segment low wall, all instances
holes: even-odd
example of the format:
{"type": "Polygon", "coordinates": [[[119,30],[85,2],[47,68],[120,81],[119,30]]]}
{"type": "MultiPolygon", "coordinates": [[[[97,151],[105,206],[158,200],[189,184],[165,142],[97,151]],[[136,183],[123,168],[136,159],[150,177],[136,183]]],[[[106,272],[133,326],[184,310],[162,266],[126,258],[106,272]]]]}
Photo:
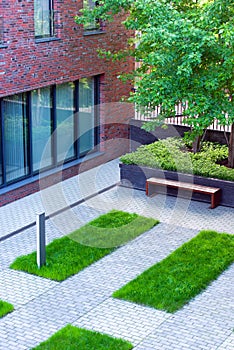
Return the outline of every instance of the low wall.
{"type": "MultiPolygon", "coordinates": [[[[134,165],[127,165],[120,163],[120,179],[123,186],[129,187],[140,190],[145,190],[146,179],[151,177],[155,177],[164,178],[171,180],[176,180],[208,186],[213,187],[221,188],[221,200],[220,204],[226,206],[234,208],[234,182],[230,181],[209,178],[193,175],[178,173],[177,172],[140,166],[134,165]]],[[[195,193],[192,196],[193,199],[206,202],[210,202],[210,197],[203,194],[195,193]]],[[[178,190],[169,188],[161,193],[165,193],[167,191],[168,194],[176,196],[178,190]]]]}
{"type": "MultiPolygon", "coordinates": [[[[138,146],[141,145],[149,144],[158,140],[159,139],[164,139],[168,137],[179,136],[183,137],[184,133],[190,130],[190,128],[186,126],[168,124],[168,127],[165,129],[158,126],[153,132],[148,132],[141,128],[143,121],[132,119],[130,123],[130,151],[135,151],[138,146]]],[[[205,140],[208,141],[218,142],[221,144],[227,144],[224,132],[220,131],[211,130],[207,130],[205,136],[205,140]]],[[[226,132],[228,139],[230,133],[226,132]]]]}

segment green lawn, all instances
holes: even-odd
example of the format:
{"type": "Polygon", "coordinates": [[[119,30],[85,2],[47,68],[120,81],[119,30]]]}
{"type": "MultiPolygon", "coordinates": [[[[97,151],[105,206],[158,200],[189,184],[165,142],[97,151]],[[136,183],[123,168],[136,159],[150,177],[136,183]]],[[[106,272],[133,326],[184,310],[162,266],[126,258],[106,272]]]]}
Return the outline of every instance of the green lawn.
{"type": "Polygon", "coordinates": [[[13,311],[14,309],[13,305],[11,305],[11,304],[4,301],[0,300],[0,318],[1,318],[7,314],[13,311]]]}
{"type": "Polygon", "coordinates": [[[114,210],[97,218],[69,235],[51,242],[46,248],[46,265],[38,269],[36,262],[36,252],[23,256],[18,257],[10,266],[13,269],[20,270],[57,281],[61,281],[75,274],[113,251],[117,247],[127,242],[153,227],[158,221],[150,218],[146,218],[135,214],[131,214],[114,210]]]}
{"type": "Polygon", "coordinates": [[[147,231],[157,224],[159,223],[159,221],[151,218],[147,218],[136,214],[132,214],[120,211],[112,211],[104,215],[103,215],[77,230],[69,235],[69,237],[78,242],[85,245],[94,247],[103,248],[109,248],[118,247],[126,243],[135,238],[144,232],[147,231]]]}
{"type": "Polygon", "coordinates": [[[182,307],[203,290],[225,270],[230,264],[234,262],[234,235],[230,235],[225,233],[218,233],[214,231],[201,231],[197,236],[176,250],[166,258],[149,269],[132,281],[113,294],[114,297],[145,305],[170,312],[174,312],[182,307]]]}
{"type": "Polygon", "coordinates": [[[69,325],[60,330],[56,333],[49,339],[33,349],[31,350],[95,350],[129,350],[133,348],[132,344],[126,341],[108,336],[103,334],[82,329],[69,325]]]}

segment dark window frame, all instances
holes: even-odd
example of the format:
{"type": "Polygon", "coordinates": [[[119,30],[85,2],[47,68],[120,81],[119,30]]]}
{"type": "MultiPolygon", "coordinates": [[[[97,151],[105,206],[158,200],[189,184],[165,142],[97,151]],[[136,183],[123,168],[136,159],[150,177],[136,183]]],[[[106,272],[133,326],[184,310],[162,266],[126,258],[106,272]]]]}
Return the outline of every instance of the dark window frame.
{"type": "MultiPolygon", "coordinates": [[[[42,34],[44,33],[38,34],[36,34],[36,21],[35,12],[34,15],[34,23],[35,39],[40,41],[40,40],[52,38],[55,36],[55,31],[54,14],[54,1],[52,0],[46,0],[48,1],[49,15],[49,22],[46,23],[49,25],[49,33],[47,34],[42,34]]],[[[38,0],[34,0],[34,12],[35,10],[35,1],[39,1],[38,0]]]]}
{"type": "MultiPolygon", "coordinates": [[[[35,170],[33,168],[35,164],[33,158],[33,146],[32,147],[31,160],[32,169],[31,170],[32,174],[35,175],[39,174],[41,171],[45,171],[53,168],[56,164],[55,165],[54,150],[54,110],[53,112],[54,106],[54,95],[53,93],[54,89],[54,85],[48,85],[50,86],[45,86],[38,89],[31,90],[28,94],[30,95],[30,99],[32,102],[32,92],[36,90],[44,89],[45,88],[49,88],[50,90],[50,98],[51,106],[49,106],[50,110],[50,131],[51,143],[50,147],[51,157],[51,165],[48,165],[41,169],[40,168],[35,170]]],[[[31,116],[31,126],[33,125],[32,116],[32,104],[29,105],[31,116]]],[[[31,146],[32,144],[33,145],[33,131],[31,127],[31,146]]]]}
{"type": "Polygon", "coordinates": [[[2,160],[3,182],[0,186],[0,187],[4,187],[12,184],[13,183],[18,182],[24,179],[29,177],[30,173],[30,156],[28,148],[29,144],[29,135],[28,131],[25,135],[25,127],[28,122],[27,107],[27,93],[23,92],[20,93],[15,95],[22,95],[22,102],[25,98],[25,107],[24,107],[22,116],[23,118],[23,123],[22,127],[23,133],[23,138],[24,160],[24,165],[25,165],[24,169],[28,168],[27,173],[23,175],[21,175],[14,179],[11,179],[7,180],[7,169],[5,152],[6,146],[5,130],[4,115],[4,100],[9,96],[4,96],[0,101],[0,106],[2,115],[1,118],[1,144],[0,146],[2,150],[2,160]],[[25,149],[25,137],[27,146],[25,149]],[[27,166],[26,164],[27,161],[27,166]]]}
{"type": "MultiPolygon", "coordinates": [[[[84,35],[97,34],[104,33],[103,28],[103,23],[101,19],[100,18],[96,18],[93,22],[86,25],[84,25],[84,35]]],[[[91,9],[91,10],[97,6],[99,6],[99,1],[86,0],[86,5],[84,1],[83,4],[83,6],[85,6],[91,9]]]]}
{"type": "Polygon", "coordinates": [[[29,170],[27,174],[9,181],[6,178],[6,164],[4,148],[5,148],[4,135],[4,122],[3,99],[8,96],[0,98],[0,157],[2,161],[0,165],[2,173],[2,183],[0,180],[0,188],[3,188],[15,183],[31,178],[37,175],[41,172],[43,172],[71,162],[78,161],[87,155],[98,151],[97,147],[100,141],[99,124],[100,115],[99,111],[100,97],[100,76],[92,76],[93,80],[94,78],[93,85],[94,92],[93,96],[94,118],[93,148],[81,154],[79,152],[78,130],[79,116],[79,80],[74,81],[75,86],[74,91],[74,112],[73,116],[74,120],[74,156],[63,161],[57,161],[57,148],[56,125],[56,85],[51,85],[52,95],[52,110],[51,108],[52,122],[51,135],[53,135],[51,149],[52,147],[52,164],[42,169],[33,171],[32,127],[32,120],[31,91],[25,92],[26,104],[27,131],[27,148],[25,157],[27,157],[29,170]]]}
{"type": "Polygon", "coordinates": [[[66,164],[70,162],[78,159],[77,143],[76,120],[77,111],[76,96],[77,90],[79,90],[79,82],[78,80],[71,83],[74,83],[73,102],[74,111],[73,116],[73,130],[74,140],[75,140],[73,145],[74,151],[74,156],[69,157],[61,161],[60,162],[57,158],[57,140],[58,142],[57,133],[57,127],[56,108],[57,108],[56,101],[56,88],[55,86],[54,93],[54,112],[55,116],[54,120],[55,124],[55,128],[53,133],[55,137],[54,143],[56,143],[56,147],[54,148],[56,163],[57,166],[64,164],[66,164]]]}

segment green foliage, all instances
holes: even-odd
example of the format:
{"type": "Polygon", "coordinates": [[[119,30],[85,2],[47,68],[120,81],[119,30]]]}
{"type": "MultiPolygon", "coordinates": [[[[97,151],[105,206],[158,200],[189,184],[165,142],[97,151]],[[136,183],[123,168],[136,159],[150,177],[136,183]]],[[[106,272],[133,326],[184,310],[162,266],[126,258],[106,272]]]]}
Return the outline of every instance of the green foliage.
{"type": "Polygon", "coordinates": [[[70,238],[84,245],[100,248],[106,248],[117,247],[122,245],[133,239],[144,232],[147,231],[157,224],[159,224],[157,220],[150,218],[143,217],[136,214],[130,214],[116,211],[108,213],[107,219],[104,215],[97,219],[82,227],[69,235],[70,238]],[[111,217],[113,214],[113,223],[111,223],[111,217]]]}
{"type": "Polygon", "coordinates": [[[0,318],[1,318],[7,314],[13,311],[14,309],[13,305],[11,305],[11,304],[4,301],[0,300],[0,318]]]}
{"type": "Polygon", "coordinates": [[[138,109],[154,110],[156,106],[161,106],[161,112],[157,120],[148,123],[148,128],[154,129],[160,120],[164,121],[166,117],[176,115],[174,106],[178,103],[182,103],[185,108],[183,113],[186,118],[186,123],[191,125],[195,133],[199,134],[211,124],[216,117],[221,125],[232,124],[234,120],[234,101],[233,97],[234,83],[234,28],[233,24],[234,12],[233,0],[211,0],[207,1],[201,0],[174,1],[164,0],[99,0],[100,6],[95,7],[93,11],[81,10],[76,19],[77,23],[82,24],[91,19],[98,18],[108,21],[113,19],[116,14],[123,12],[126,17],[124,24],[127,30],[130,30],[130,38],[124,52],[112,52],[107,49],[106,54],[107,58],[120,59],[127,55],[132,57],[140,63],[139,68],[127,75],[127,79],[132,79],[136,86],[136,92],[132,93],[129,100],[135,103],[138,109]],[[132,29],[136,34],[135,40],[132,36],[132,29]],[[228,119],[224,116],[228,112],[228,119]]]}
{"type": "Polygon", "coordinates": [[[120,158],[121,161],[126,164],[130,164],[141,165],[175,171],[180,169],[188,173],[192,173],[192,166],[191,159],[189,154],[185,152],[185,146],[182,139],[176,138],[166,138],[168,139],[161,140],[148,145],[143,145],[139,147],[136,151],[125,155],[120,158]]]}
{"type": "Polygon", "coordinates": [[[62,281],[80,271],[113,251],[115,247],[124,244],[134,238],[156,225],[159,221],[152,219],[137,215],[115,210],[103,215],[87,224],[67,236],[52,241],[46,248],[46,265],[38,269],[36,261],[36,252],[23,256],[18,257],[10,266],[13,269],[20,270],[43,277],[58,281],[62,281]],[[111,222],[111,217],[113,217],[113,225],[111,222]]]}
{"type": "Polygon", "coordinates": [[[223,160],[227,158],[228,156],[228,147],[225,145],[221,145],[217,143],[209,142],[203,142],[201,147],[201,151],[199,153],[193,154],[193,159],[198,160],[202,158],[204,158],[212,162],[218,162],[223,160]]]}
{"type": "Polygon", "coordinates": [[[49,339],[33,349],[34,350],[78,350],[107,350],[111,349],[114,350],[129,350],[134,347],[128,342],[121,339],[114,338],[100,333],[78,328],[68,324],[68,325],[57,332],[51,337],[49,339]]]}
{"type": "Polygon", "coordinates": [[[201,231],[197,236],[176,250],[166,258],[149,269],[132,281],[113,294],[114,297],[120,298],[171,312],[177,311],[203,290],[225,270],[234,260],[234,236],[223,233],[221,234],[214,231],[201,231]]]}
{"type": "Polygon", "coordinates": [[[139,216],[135,213],[129,213],[121,211],[113,210],[108,213],[100,216],[89,223],[91,225],[96,227],[107,228],[117,228],[128,224],[138,217],[139,216]]]}
{"type": "Polygon", "coordinates": [[[46,265],[38,269],[36,261],[36,252],[23,256],[18,257],[11,265],[10,268],[17,270],[25,271],[25,272],[58,281],[62,281],[71,276],[77,273],[86,267],[110,253],[113,249],[103,249],[88,247],[80,244],[67,237],[56,239],[46,247],[46,265]]]}
{"type": "Polygon", "coordinates": [[[176,138],[168,138],[166,139],[157,141],[149,145],[141,146],[134,152],[124,155],[119,159],[125,164],[130,164],[146,166],[154,168],[160,168],[168,170],[197,175],[208,177],[234,181],[234,170],[223,165],[217,164],[228,157],[228,147],[224,145],[220,145],[216,143],[208,142],[203,142],[202,145],[201,151],[197,153],[188,152],[189,150],[188,144],[185,145],[182,139],[176,138]]]}

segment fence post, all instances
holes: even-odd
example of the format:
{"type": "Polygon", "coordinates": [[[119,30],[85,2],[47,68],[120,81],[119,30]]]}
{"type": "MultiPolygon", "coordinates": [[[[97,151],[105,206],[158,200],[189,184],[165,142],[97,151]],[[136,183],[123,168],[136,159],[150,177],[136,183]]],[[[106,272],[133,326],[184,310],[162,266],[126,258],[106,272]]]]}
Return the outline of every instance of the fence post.
{"type": "Polygon", "coordinates": [[[38,268],[40,268],[44,265],[46,264],[46,251],[45,232],[45,213],[40,213],[42,214],[37,214],[36,222],[37,226],[37,262],[38,268]]]}

